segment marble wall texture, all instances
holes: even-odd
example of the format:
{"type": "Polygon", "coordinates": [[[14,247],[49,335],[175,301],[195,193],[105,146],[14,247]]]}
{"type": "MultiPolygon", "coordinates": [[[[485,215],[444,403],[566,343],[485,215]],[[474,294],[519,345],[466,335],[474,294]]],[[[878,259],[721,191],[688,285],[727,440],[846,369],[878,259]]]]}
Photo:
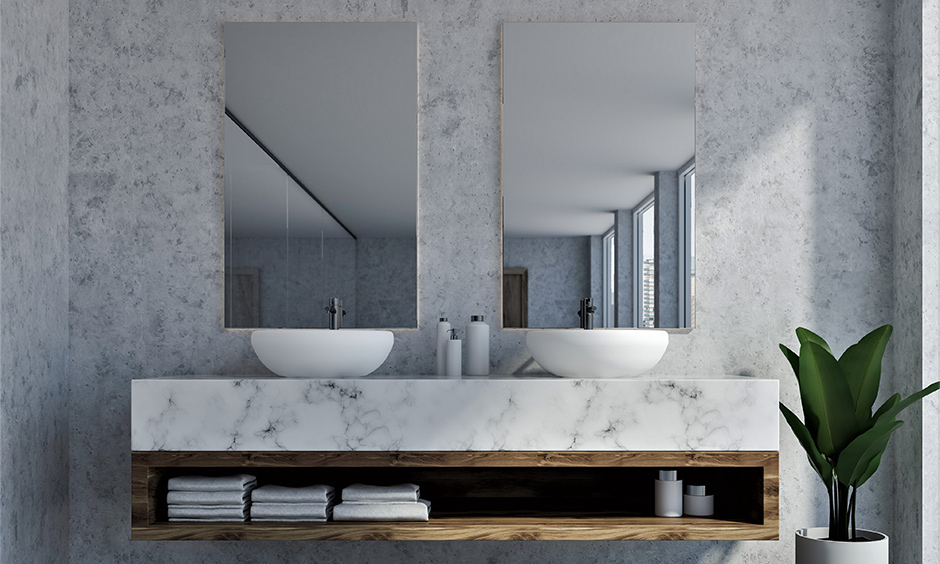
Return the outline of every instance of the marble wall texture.
{"type": "Polygon", "coordinates": [[[1,0],[0,5],[0,215],[0,562],[43,564],[68,560],[69,497],[68,434],[68,210],[67,206],[69,106],[68,89],[68,0],[1,0]]]}
{"type": "MultiPolygon", "coordinates": [[[[499,23],[506,21],[684,21],[697,23],[697,276],[696,329],[674,334],[657,374],[737,374],[780,379],[781,400],[797,406],[797,387],[776,344],[796,342],[791,330],[802,324],[823,333],[840,350],[880,323],[901,321],[893,285],[909,271],[895,268],[894,201],[896,194],[894,132],[909,125],[893,118],[895,22],[895,4],[860,0],[755,2],[743,0],[689,0],[682,2],[545,0],[541,1],[326,0],[319,2],[181,0],[129,3],[113,0],[70,1],[71,96],[70,135],[70,552],[71,562],[426,562],[764,562],[792,559],[794,528],[825,523],[823,493],[793,436],[781,431],[781,535],[780,542],[223,543],[131,542],[129,536],[130,379],[168,374],[257,372],[262,368],[251,351],[247,332],[222,330],[222,26],[224,21],[417,21],[420,45],[419,330],[396,331],[396,346],[382,372],[429,373],[433,370],[433,331],[438,314],[461,320],[479,312],[495,320],[500,292],[499,79],[499,23]]],[[[887,464],[860,495],[859,524],[895,535],[894,468],[887,464]]],[[[523,331],[493,330],[492,355],[499,372],[512,373],[527,362],[523,331]]]]}

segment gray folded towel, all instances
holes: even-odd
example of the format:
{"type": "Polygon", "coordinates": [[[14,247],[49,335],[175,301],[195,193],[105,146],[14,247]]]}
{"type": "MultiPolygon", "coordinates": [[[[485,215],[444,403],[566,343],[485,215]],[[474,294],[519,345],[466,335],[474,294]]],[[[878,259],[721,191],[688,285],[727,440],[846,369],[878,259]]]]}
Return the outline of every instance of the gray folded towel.
{"type": "Polygon", "coordinates": [[[182,491],[199,491],[203,492],[212,491],[242,491],[253,488],[257,483],[255,477],[247,474],[238,474],[229,476],[213,477],[188,475],[171,478],[168,482],[168,489],[182,491]]]}
{"type": "Polygon", "coordinates": [[[420,499],[416,502],[386,502],[364,503],[351,503],[343,502],[333,507],[333,521],[427,521],[431,503],[426,500],[420,499]]]}
{"type": "Polygon", "coordinates": [[[167,503],[179,505],[234,505],[243,504],[248,501],[250,494],[250,490],[240,491],[184,491],[170,490],[167,495],[167,503]]]}
{"type": "Polygon", "coordinates": [[[173,518],[202,519],[244,519],[248,513],[248,508],[242,505],[228,506],[211,506],[189,505],[168,505],[168,517],[173,518]]]}
{"type": "Polygon", "coordinates": [[[310,518],[327,519],[331,514],[333,505],[329,503],[253,503],[250,512],[252,520],[259,518],[310,518]]]}
{"type": "Polygon", "coordinates": [[[327,485],[318,485],[303,487],[289,487],[274,485],[265,485],[253,490],[251,494],[251,498],[252,502],[293,503],[325,503],[331,501],[334,495],[334,487],[327,485]]]}
{"type": "Polygon", "coordinates": [[[342,501],[394,501],[415,502],[419,500],[420,489],[417,485],[408,483],[391,486],[376,486],[360,484],[356,483],[349,486],[342,490],[342,501]]]}

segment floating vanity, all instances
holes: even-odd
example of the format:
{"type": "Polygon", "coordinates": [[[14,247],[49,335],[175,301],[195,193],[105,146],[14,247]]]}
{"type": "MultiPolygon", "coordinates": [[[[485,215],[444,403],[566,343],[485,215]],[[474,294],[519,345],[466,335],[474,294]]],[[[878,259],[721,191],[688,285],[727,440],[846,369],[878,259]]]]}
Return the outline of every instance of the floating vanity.
{"type": "Polygon", "coordinates": [[[739,378],[594,380],[521,378],[459,380],[382,378],[327,380],[273,378],[187,377],[138,380],[132,382],[132,535],[134,539],[460,540],[598,540],[655,539],[764,540],[778,539],[778,381],[739,378]],[[328,483],[339,488],[354,482],[375,483],[415,482],[434,504],[429,523],[169,523],[166,516],[166,480],[178,474],[252,472],[260,482],[290,484],[328,483]],[[715,517],[658,518],[653,516],[653,482],[660,468],[675,468],[688,483],[704,483],[715,496],[715,517]]]}

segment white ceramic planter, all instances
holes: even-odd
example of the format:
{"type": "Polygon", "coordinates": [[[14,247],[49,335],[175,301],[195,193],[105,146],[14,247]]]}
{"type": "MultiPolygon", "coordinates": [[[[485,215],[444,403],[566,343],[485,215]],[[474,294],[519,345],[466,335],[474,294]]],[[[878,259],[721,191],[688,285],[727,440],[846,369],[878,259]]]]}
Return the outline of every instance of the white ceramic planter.
{"type": "Polygon", "coordinates": [[[803,528],[796,531],[796,564],[888,564],[889,560],[888,551],[888,537],[881,533],[866,530],[858,529],[855,534],[870,540],[863,542],[856,541],[852,542],[827,540],[828,534],[828,527],[803,528]]]}

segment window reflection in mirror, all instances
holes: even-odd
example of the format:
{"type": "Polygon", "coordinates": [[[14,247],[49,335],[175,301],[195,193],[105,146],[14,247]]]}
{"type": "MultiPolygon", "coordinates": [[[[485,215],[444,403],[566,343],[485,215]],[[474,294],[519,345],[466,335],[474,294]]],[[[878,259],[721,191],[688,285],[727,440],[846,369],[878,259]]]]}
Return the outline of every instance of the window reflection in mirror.
{"type": "Polygon", "coordinates": [[[264,23],[226,23],[225,28],[225,102],[224,137],[225,239],[225,328],[264,327],[326,328],[330,322],[325,307],[332,297],[344,300],[344,327],[386,328],[417,327],[417,26],[413,23],[342,23],[338,22],[264,23]]]}
{"type": "Polygon", "coordinates": [[[527,288],[504,294],[503,311],[525,309],[527,324],[504,323],[504,327],[578,328],[579,299],[590,296],[598,306],[594,327],[641,327],[686,328],[694,325],[694,305],[695,24],[669,23],[507,23],[502,26],[502,127],[503,271],[527,272],[527,288]],[[515,303],[523,294],[528,298],[525,304],[515,303]]]}

